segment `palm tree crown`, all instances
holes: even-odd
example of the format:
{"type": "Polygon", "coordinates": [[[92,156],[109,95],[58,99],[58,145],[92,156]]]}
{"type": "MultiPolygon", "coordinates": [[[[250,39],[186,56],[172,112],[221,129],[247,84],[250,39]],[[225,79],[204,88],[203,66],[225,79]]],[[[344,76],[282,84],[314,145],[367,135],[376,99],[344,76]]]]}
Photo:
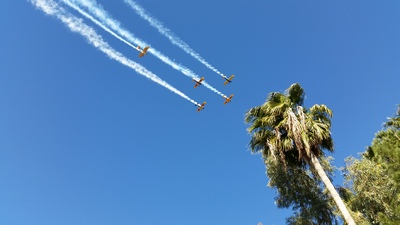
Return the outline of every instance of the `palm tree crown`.
{"type": "Polygon", "coordinates": [[[247,112],[245,120],[250,126],[248,129],[252,136],[250,143],[250,147],[253,153],[261,152],[264,157],[271,156],[277,157],[285,163],[309,163],[311,151],[317,157],[323,155],[322,148],[333,152],[333,142],[330,131],[331,123],[332,111],[324,105],[315,105],[308,109],[303,107],[305,93],[302,87],[298,83],[294,83],[284,94],[277,92],[273,92],[268,96],[267,100],[263,105],[252,108],[247,112]]]}

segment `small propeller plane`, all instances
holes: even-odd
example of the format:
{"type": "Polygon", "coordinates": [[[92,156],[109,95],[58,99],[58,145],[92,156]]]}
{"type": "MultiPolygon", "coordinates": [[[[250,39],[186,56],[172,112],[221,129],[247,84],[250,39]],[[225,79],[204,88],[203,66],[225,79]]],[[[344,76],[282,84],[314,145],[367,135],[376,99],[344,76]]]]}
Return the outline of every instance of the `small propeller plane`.
{"type": "Polygon", "coordinates": [[[142,51],[140,46],[137,46],[137,48],[140,52],[139,57],[140,58],[147,54],[147,52],[150,47],[148,46],[146,46],[142,51]]]}
{"type": "Polygon", "coordinates": [[[198,106],[197,112],[198,112],[204,109],[204,108],[206,104],[206,102],[201,103],[203,104],[196,104],[194,105],[198,106]]]}
{"type": "Polygon", "coordinates": [[[231,102],[232,99],[234,95],[233,94],[228,97],[225,95],[222,97],[226,99],[225,100],[224,104],[226,104],[230,102],[231,102]]]}
{"type": "Polygon", "coordinates": [[[203,80],[204,82],[204,77],[202,77],[198,80],[197,81],[194,77],[192,81],[196,82],[196,85],[195,83],[194,88],[196,88],[200,85],[203,85],[201,84],[203,80]]]}
{"type": "Polygon", "coordinates": [[[224,85],[226,85],[232,82],[232,80],[234,77],[234,75],[231,75],[229,78],[223,75],[223,79],[227,80],[224,82],[224,85]]]}

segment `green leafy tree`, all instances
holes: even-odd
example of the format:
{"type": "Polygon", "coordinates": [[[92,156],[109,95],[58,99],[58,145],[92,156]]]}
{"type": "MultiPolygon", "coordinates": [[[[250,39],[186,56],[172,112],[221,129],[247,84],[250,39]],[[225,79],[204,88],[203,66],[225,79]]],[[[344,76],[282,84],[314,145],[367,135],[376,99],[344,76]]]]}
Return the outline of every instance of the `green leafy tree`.
{"type": "Polygon", "coordinates": [[[398,187],[400,184],[400,105],[399,105],[395,116],[387,119],[389,120],[384,124],[384,129],[380,131],[376,134],[371,146],[367,149],[368,153],[367,153],[371,160],[378,163],[387,168],[390,175],[394,180],[398,187]]]}
{"type": "Polygon", "coordinates": [[[384,125],[384,129],[380,131],[376,134],[371,146],[365,151],[360,160],[350,157],[346,159],[346,166],[344,170],[346,185],[347,189],[344,190],[347,202],[349,203],[351,210],[360,214],[371,224],[400,224],[400,188],[399,184],[400,170],[400,106],[395,116],[387,121],[384,125]]]}
{"type": "Polygon", "coordinates": [[[268,96],[267,100],[263,105],[252,108],[247,112],[245,120],[250,126],[248,130],[252,136],[250,143],[250,147],[253,153],[261,152],[264,158],[271,158],[282,163],[285,170],[288,170],[288,165],[300,168],[306,165],[310,165],[313,172],[316,173],[325,185],[347,224],[351,225],[355,224],[345,205],[320,164],[319,160],[324,154],[323,150],[333,151],[333,142],[330,131],[331,123],[332,111],[324,105],[315,105],[308,109],[303,107],[305,93],[303,89],[299,84],[295,83],[289,87],[285,93],[273,92],[268,96]]]}
{"type": "MultiPolygon", "coordinates": [[[[285,169],[281,162],[270,157],[271,158],[266,159],[267,171],[267,175],[269,179],[268,187],[276,188],[279,194],[276,198],[276,205],[280,208],[288,208],[292,206],[292,210],[296,213],[290,217],[286,221],[288,225],[298,225],[302,224],[313,225],[326,225],[337,224],[337,218],[330,204],[329,197],[325,191],[321,188],[320,181],[308,168],[302,166],[292,165],[289,164],[285,169]]],[[[328,161],[324,159],[321,162],[322,166],[327,169],[329,174],[333,171],[328,161]]]]}
{"type": "Polygon", "coordinates": [[[364,217],[369,224],[387,224],[382,222],[382,218],[384,217],[388,219],[398,217],[392,207],[395,202],[400,203],[397,195],[398,191],[393,180],[389,175],[387,170],[381,165],[370,160],[363,156],[360,160],[350,157],[346,159],[345,182],[348,191],[346,199],[351,210],[360,214],[364,217]]]}

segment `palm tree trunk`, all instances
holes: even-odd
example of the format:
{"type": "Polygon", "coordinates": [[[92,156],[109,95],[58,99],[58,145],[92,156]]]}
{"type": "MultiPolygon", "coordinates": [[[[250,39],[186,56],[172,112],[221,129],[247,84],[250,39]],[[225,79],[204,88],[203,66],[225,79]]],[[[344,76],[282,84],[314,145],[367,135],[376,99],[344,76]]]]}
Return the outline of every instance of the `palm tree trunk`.
{"type": "Polygon", "coordinates": [[[323,169],[317,157],[312,153],[311,154],[311,162],[321,179],[324,183],[329,191],[337,206],[341,212],[342,214],[344,219],[348,225],[355,225],[355,223],[341,198],[323,169]]]}

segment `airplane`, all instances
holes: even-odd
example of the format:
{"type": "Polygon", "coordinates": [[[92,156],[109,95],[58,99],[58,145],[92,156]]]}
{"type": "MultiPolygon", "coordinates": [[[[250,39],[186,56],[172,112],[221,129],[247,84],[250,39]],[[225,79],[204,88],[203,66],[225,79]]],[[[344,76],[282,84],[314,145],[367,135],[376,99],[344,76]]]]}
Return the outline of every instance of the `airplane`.
{"type": "Polygon", "coordinates": [[[234,95],[233,94],[228,97],[225,95],[222,97],[226,99],[225,100],[224,104],[226,104],[232,101],[230,100],[232,99],[234,95]]]}
{"type": "Polygon", "coordinates": [[[146,46],[142,51],[140,46],[137,46],[137,48],[140,52],[139,56],[140,58],[144,56],[144,54],[145,56],[147,52],[150,47],[148,46],[146,46]]]}
{"type": "Polygon", "coordinates": [[[231,75],[229,78],[223,75],[223,79],[227,80],[224,82],[224,85],[226,85],[231,82],[234,77],[234,75],[231,75]]]}
{"type": "Polygon", "coordinates": [[[203,104],[196,104],[194,105],[198,106],[197,112],[198,112],[204,109],[204,108],[206,104],[206,102],[201,103],[203,104]]]}
{"type": "Polygon", "coordinates": [[[203,85],[201,83],[204,79],[204,77],[200,78],[199,80],[196,80],[194,77],[192,81],[196,82],[196,85],[195,83],[194,88],[196,88],[200,85],[203,85]]]}

